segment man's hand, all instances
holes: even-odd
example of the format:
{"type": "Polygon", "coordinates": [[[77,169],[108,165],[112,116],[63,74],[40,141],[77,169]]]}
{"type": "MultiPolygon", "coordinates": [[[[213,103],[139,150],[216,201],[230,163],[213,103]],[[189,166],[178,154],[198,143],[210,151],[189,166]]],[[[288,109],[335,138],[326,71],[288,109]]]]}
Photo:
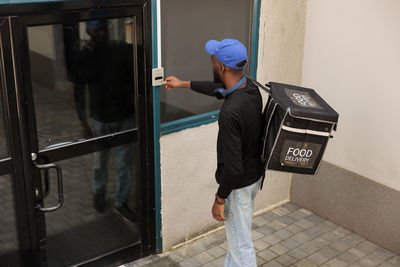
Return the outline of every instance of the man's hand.
{"type": "Polygon", "coordinates": [[[224,221],[228,220],[224,217],[224,204],[221,204],[217,203],[220,202],[220,203],[224,202],[224,200],[219,198],[220,197],[216,196],[216,200],[214,202],[212,209],[212,213],[214,218],[219,221],[224,221]],[[218,200],[218,202],[216,201],[218,200]]]}
{"type": "Polygon", "coordinates": [[[174,76],[168,76],[163,83],[164,86],[169,90],[171,90],[175,88],[190,88],[190,81],[182,81],[176,77],[174,76]]]}

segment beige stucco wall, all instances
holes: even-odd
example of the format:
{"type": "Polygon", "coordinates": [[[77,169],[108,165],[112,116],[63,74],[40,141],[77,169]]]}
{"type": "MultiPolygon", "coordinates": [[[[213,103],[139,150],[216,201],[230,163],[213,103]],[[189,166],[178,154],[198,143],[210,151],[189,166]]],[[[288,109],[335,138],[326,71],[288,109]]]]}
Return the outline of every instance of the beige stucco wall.
{"type": "MultiPolygon", "coordinates": [[[[214,176],[216,165],[216,143],[218,128],[217,122],[163,136],[160,138],[161,155],[162,215],[162,227],[163,247],[165,251],[173,246],[222,225],[212,218],[211,209],[217,187],[214,176]]],[[[263,82],[271,80],[297,84],[301,84],[301,75],[305,14],[305,0],[263,0],[261,8],[259,57],[258,68],[258,79],[263,82]]],[[[257,211],[268,209],[289,201],[291,178],[290,174],[274,172],[268,172],[263,190],[258,194],[255,209],[257,211]]]]}
{"type": "Polygon", "coordinates": [[[398,153],[400,146],[398,139],[400,135],[399,112],[399,84],[398,79],[400,75],[400,1],[394,0],[384,0],[380,1],[370,0],[340,0],[332,1],[308,0],[305,42],[303,76],[303,85],[315,88],[322,97],[340,113],[338,131],[330,143],[325,154],[325,160],[343,168],[349,170],[394,189],[400,190],[400,167],[398,153]]]}

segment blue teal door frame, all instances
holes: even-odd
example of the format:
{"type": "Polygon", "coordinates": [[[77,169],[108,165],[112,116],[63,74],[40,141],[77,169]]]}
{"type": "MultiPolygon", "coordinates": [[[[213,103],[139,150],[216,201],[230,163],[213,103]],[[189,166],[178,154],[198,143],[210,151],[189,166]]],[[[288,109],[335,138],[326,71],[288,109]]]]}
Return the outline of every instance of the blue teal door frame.
{"type": "MultiPolygon", "coordinates": [[[[156,231],[156,252],[160,254],[163,250],[162,243],[162,233],[161,198],[161,179],[160,156],[161,119],[160,108],[160,87],[153,87],[153,102],[154,146],[155,197],[156,231]]],[[[259,28],[261,0],[253,0],[253,7],[251,37],[251,55],[250,76],[256,79],[257,73],[259,36],[259,28]]],[[[158,54],[158,30],[158,8],[159,8],[157,0],[151,0],[152,16],[152,67],[155,68],[160,67],[158,58],[162,56],[158,54]]],[[[194,116],[193,121],[189,125],[186,123],[187,119],[181,120],[183,121],[179,127],[175,127],[176,123],[172,122],[173,126],[168,124],[164,124],[165,134],[166,134],[180,130],[195,127],[215,121],[215,117],[218,115],[218,111],[209,114],[205,114],[198,116],[194,116]],[[200,118],[204,116],[204,120],[200,118]]]]}
{"type": "MultiPolygon", "coordinates": [[[[153,87],[153,112],[154,146],[154,152],[155,194],[155,200],[156,238],[156,252],[161,253],[163,249],[162,246],[162,237],[161,232],[162,228],[161,205],[161,180],[160,157],[160,91],[160,86],[155,86],[157,87],[153,87]]],[[[157,0],[151,0],[152,29],[152,68],[162,67],[158,65],[158,57],[162,55],[158,55],[158,44],[157,13],[158,5],[157,0]]]]}

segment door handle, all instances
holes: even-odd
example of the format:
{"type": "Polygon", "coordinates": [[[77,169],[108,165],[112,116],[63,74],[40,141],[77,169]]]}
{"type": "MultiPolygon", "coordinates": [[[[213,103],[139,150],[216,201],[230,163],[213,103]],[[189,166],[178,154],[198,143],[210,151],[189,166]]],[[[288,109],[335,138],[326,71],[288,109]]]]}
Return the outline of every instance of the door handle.
{"type": "Polygon", "coordinates": [[[45,198],[49,195],[50,191],[49,174],[49,169],[45,169],[44,172],[44,183],[43,188],[44,186],[43,193],[43,198],[45,198]]]}
{"type": "MultiPolygon", "coordinates": [[[[62,206],[63,202],[63,189],[62,172],[61,168],[57,165],[53,163],[45,164],[38,164],[37,162],[33,162],[36,168],[45,170],[46,175],[48,175],[48,170],[53,169],[55,169],[57,173],[58,193],[58,202],[56,206],[46,208],[41,204],[37,204],[35,208],[39,209],[41,211],[46,212],[50,212],[54,211],[58,209],[62,206]]],[[[47,192],[48,190],[48,186],[46,190],[47,192]]]]}

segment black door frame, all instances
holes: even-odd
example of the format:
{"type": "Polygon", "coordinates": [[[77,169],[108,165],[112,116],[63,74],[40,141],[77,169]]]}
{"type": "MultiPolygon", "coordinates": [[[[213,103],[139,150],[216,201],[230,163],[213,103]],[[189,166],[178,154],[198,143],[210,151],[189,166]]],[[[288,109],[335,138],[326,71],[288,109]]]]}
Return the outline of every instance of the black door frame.
{"type": "Polygon", "coordinates": [[[155,214],[154,203],[155,187],[154,183],[152,101],[151,72],[151,10],[149,1],[117,1],[93,1],[69,2],[37,3],[10,5],[0,11],[0,15],[7,15],[3,22],[8,29],[2,29],[2,37],[9,34],[9,46],[2,44],[5,55],[4,59],[13,64],[3,63],[5,92],[9,138],[13,153],[11,158],[0,161],[0,172],[14,172],[18,228],[22,259],[26,266],[46,266],[46,249],[45,220],[43,212],[34,209],[36,204],[34,188],[41,192],[41,186],[40,179],[30,179],[38,176],[38,170],[33,167],[31,153],[37,153],[41,158],[49,162],[53,162],[101,150],[106,147],[116,146],[128,142],[139,140],[142,198],[141,247],[133,246],[103,257],[86,265],[108,262],[118,259],[124,261],[132,259],[132,254],[141,257],[155,252],[155,214]],[[138,68],[138,82],[138,113],[140,117],[138,128],[119,133],[40,151],[38,150],[33,99],[30,77],[29,50],[27,36],[27,26],[54,24],[69,21],[79,21],[102,17],[105,12],[100,12],[96,16],[96,10],[107,10],[107,18],[136,16],[137,29],[142,29],[137,38],[137,44],[143,46],[143,52],[138,55],[138,65],[146,68],[138,68]]]}

